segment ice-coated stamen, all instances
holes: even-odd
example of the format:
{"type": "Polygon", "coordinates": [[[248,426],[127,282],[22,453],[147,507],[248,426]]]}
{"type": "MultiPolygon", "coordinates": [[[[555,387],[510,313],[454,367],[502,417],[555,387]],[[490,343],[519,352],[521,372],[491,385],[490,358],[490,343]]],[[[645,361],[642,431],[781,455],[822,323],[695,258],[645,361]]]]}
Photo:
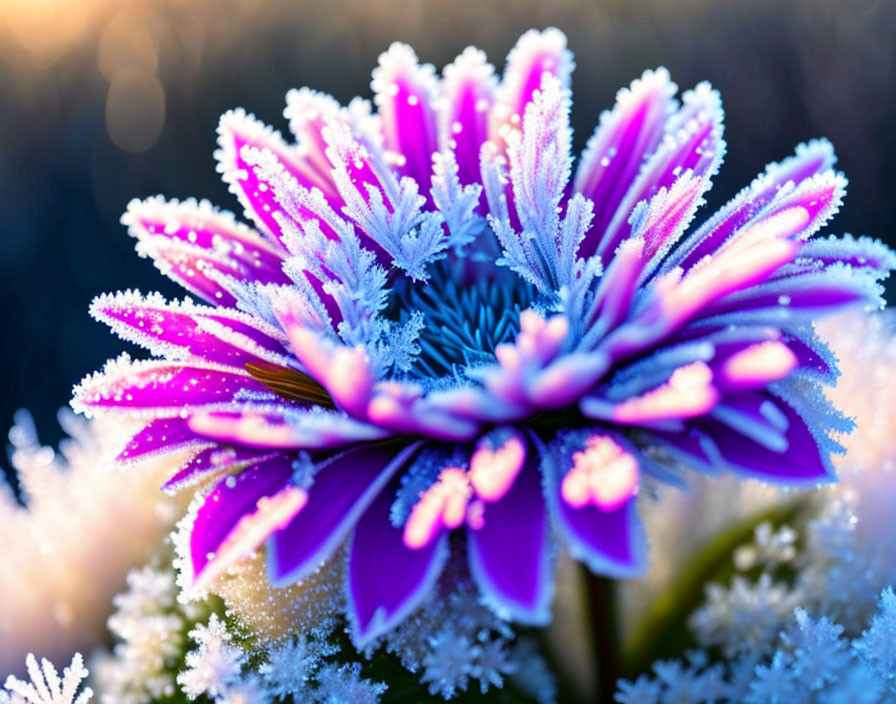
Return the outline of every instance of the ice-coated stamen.
{"type": "Polygon", "coordinates": [[[584,448],[572,455],[572,466],[563,478],[561,485],[561,494],[564,501],[574,508],[581,508],[591,505],[608,512],[616,510],[637,493],[639,481],[639,470],[637,460],[609,437],[601,436],[593,436],[588,439],[584,448]]]}

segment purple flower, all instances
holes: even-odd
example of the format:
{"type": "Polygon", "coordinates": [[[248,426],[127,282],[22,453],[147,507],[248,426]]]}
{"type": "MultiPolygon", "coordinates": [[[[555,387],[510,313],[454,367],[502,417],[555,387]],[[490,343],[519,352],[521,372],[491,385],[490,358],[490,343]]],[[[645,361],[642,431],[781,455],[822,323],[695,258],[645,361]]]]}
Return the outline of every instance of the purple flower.
{"type": "Polygon", "coordinates": [[[721,99],[706,83],[684,94],[680,103],[666,70],[649,71],[618,94],[573,171],[568,88],[573,62],[560,31],[525,33],[511,53],[501,82],[481,52],[469,48],[439,76],[405,45],[395,44],[381,56],[372,81],[376,110],[360,99],[343,108],[328,96],[305,89],[290,92],[285,113],[296,141],[290,144],[242,110],[225,114],[219,128],[218,168],[255,227],[251,229],[205,202],[152,200],[131,203],[123,221],[138,240],[137,249],[206,304],[127,292],[97,298],[91,312],[126,339],[147,347],[157,358],[145,361],[116,360],[76,388],[76,408],[93,413],[116,412],[147,421],[121,455],[128,462],[176,449],[193,448],[192,458],[165,487],[201,482],[209,489],[193,525],[190,549],[196,580],[207,583],[266,540],[271,581],[282,585],[305,577],[348,542],[344,579],[354,642],[364,647],[411,612],[434,586],[450,553],[465,560],[485,602],[502,615],[535,625],[549,620],[553,544],[557,539],[596,573],[635,576],[645,567],[645,544],[634,506],[644,476],[679,482],[682,468],[732,472],[794,486],[831,480],[832,433],[850,427],[823,396],[822,384],[836,377],[835,358],[813,332],[814,317],[850,304],[880,305],[879,281],[894,265],[894,254],[869,238],[811,238],[838,210],[846,184],[827,141],[810,142],[767,170],[698,228],[689,227],[724,156],[721,99]]]}

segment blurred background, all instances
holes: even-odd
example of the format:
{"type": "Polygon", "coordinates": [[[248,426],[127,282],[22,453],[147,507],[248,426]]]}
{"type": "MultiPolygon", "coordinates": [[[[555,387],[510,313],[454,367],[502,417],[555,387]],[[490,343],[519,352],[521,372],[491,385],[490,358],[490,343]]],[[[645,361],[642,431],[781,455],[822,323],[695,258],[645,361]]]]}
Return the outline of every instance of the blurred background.
{"type": "Polygon", "coordinates": [[[212,157],[218,115],[239,104],[285,132],[284,95],[289,88],[306,85],[332,93],[343,102],[356,95],[369,96],[369,75],[379,53],[395,39],[412,43],[422,60],[443,66],[470,43],[484,48],[498,68],[519,34],[529,27],[557,26],[566,32],[578,66],[573,76],[575,141],[580,149],[617,90],[649,67],[665,65],[683,89],[707,78],[721,91],[726,108],[727,156],[709,204],[721,205],[770,161],[788,155],[797,142],[824,135],[834,143],[850,183],[848,198],[831,231],[876,235],[896,246],[896,217],[890,201],[896,186],[896,4],[891,0],[536,0],[86,0],[1,0],[0,5],[0,302],[3,324],[0,340],[0,428],[8,426],[17,407],[31,408],[44,441],[58,440],[54,411],[67,402],[72,384],[126,346],[87,315],[88,302],[98,293],[134,287],[178,296],[182,293],[133,252],[133,242],[118,221],[129,199],[161,193],[169,197],[203,196],[232,211],[238,207],[216,175],[212,157]]]}

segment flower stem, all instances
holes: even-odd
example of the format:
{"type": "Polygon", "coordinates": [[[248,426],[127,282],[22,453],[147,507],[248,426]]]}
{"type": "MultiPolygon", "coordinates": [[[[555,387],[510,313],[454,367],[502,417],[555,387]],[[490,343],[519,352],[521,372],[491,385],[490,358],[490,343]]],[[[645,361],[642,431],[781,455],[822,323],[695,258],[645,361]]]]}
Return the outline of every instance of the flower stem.
{"type": "Polygon", "coordinates": [[[613,700],[616,684],[620,674],[620,646],[617,613],[615,582],[611,579],[593,574],[586,569],[587,591],[591,630],[593,641],[594,665],[597,675],[597,686],[594,700],[595,704],[610,704],[613,700]]]}

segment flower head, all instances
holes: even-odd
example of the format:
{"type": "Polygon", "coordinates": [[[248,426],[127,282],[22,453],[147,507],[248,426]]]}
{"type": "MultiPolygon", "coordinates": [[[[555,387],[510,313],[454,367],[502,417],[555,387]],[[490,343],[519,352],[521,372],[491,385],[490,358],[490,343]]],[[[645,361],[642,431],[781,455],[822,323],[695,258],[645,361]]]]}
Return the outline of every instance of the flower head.
{"type": "Polygon", "coordinates": [[[891,251],[868,239],[811,239],[839,208],[845,186],[827,141],[811,142],[765,172],[699,227],[689,228],[724,155],[721,99],[706,83],[677,97],[666,70],[649,71],[620,93],[575,166],[571,150],[569,79],[573,63],[562,32],[525,33],[511,53],[501,81],[480,51],[468,49],[439,76],[399,43],[383,54],[373,76],[374,105],[357,99],[347,107],[307,88],[289,93],[286,112],[294,144],[241,110],[225,114],[219,128],[218,168],[246,212],[251,228],[204,202],[151,199],[131,204],[123,220],[138,241],[137,250],[205,303],[173,302],[129,292],[97,298],[92,313],[158,357],[148,361],[116,360],[77,387],[75,405],[84,411],[131,414],[147,421],[121,454],[127,462],[178,448],[192,448],[192,459],[167,483],[170,488],[201,481],[208,487],[193,523],[189,550],[195,580],[207,586],[237,559],[267,541],[270,577],[276,585],[303,579],[347,542],[346,601],[355,642],[363,648],[414,610],[433,588],[452,549],[463,555],[486,603],[502,616],[539,624],[549,619],[552,546],[557,538],[595,572],[632,576],[644,568],[645,548],[634,506],[642,476],[676,481],[681,465],[806,486],[831,479],[829,432],[849,425],[827,402],[819,385],[836,374],[833,357],[812,330],[813,317],[853,303],[879,303],[879,280],[895,263],[891,251]]]}

